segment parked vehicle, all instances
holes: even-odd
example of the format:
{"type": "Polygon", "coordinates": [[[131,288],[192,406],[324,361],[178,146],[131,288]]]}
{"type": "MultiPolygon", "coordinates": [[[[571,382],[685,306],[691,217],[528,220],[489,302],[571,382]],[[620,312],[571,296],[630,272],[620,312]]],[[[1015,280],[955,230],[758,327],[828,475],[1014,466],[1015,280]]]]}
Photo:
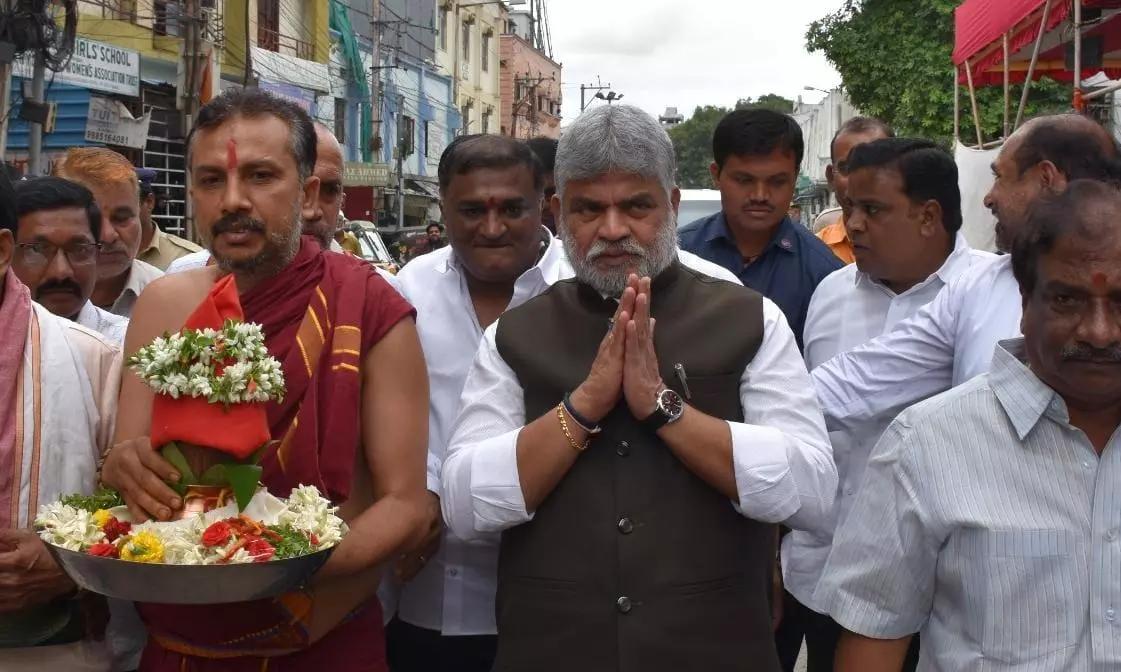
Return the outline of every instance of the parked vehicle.
{"type": "Polygon", "coordinates": [[[696,220],[716,213],[721,210],[721,198],[719,190],[705,189],[682,189],[678,215],[678,226],[684,226],[696,220]]]}
{"type": "Polygon", "coordinates": [[[362,252],[361,256],[371,263],[395,275],[400,268],[391,254],[375,224],[369,221],[351,220],[348,224],[348,229],[357,237],[362,252]]]}

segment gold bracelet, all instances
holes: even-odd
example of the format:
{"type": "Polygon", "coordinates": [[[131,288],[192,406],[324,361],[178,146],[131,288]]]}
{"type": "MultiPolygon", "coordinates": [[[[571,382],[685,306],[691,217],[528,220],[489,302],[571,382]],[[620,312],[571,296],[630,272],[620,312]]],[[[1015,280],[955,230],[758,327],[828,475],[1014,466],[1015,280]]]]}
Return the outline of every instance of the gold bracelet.
{"type": "Polygon", "coordinates": [[[582,443],[578,442],[572,435],[569,428],[564,408],[564,403],[559,403],[556,408],[556,413],[562,430],[571,447],[578,452],[583,452],[587,447],[589,442],[587,439],[582,443]]]}

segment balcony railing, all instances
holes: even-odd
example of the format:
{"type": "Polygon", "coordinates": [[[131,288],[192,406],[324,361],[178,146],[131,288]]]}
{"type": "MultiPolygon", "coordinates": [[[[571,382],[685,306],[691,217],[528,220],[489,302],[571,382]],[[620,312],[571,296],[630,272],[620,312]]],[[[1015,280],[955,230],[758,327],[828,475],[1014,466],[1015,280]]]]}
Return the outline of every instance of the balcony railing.
{"type": "Polygon", "coordinates": [[[263,49],[287,55],[292,55],[305,60],[314,60],[314,43],[280,33],[263,25],[258,26],[257,46],[263,49]]]}

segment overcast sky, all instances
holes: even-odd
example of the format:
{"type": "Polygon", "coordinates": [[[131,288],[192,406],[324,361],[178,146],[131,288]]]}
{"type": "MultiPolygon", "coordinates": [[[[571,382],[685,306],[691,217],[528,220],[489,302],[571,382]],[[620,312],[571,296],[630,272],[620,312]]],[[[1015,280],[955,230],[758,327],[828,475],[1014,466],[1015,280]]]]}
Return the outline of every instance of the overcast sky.
{"type": "Polygon", "coordinates": [[[703,0],[694,3],[683,0],[547,0],[554,59],[563,64],[563,113],[567,124],[580,111],[580,84],[596,83],[597,77],[624,96],[623,102],[634,104],[657,116],[668,107],[676,107],[687,119],[697,105],[732,105],[738,98],[776,93],[793,99],[802,94],[807,102],[817,102],[823,94],[803,90],[804,85],[829,89],[839,84],[840,78],[821,54],[807,54],[804,37],[808,24],[839,8],[844,0],[703,0]]]}

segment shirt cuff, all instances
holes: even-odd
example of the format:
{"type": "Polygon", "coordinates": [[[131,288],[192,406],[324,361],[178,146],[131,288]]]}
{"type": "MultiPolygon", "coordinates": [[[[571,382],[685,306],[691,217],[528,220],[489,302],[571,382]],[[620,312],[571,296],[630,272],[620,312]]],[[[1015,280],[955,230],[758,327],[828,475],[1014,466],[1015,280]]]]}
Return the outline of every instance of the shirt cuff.
{"type": "Polygon", "coordinates": [[[731,433],[734,470],[739,500],[735,505],[736,510],[746,517],[768,523],[779,523],[793,516],[800,509],[800,500],[794,477],[791,471],[787,451],[788,438],[780,431],[773,428],[734,422],[728,422],[731,433]]]}
{"type": "Polygon", "coordinates": [[[477,532],[497,532],[532,520],[533,515],[527,511],[517,465],[517,443],[522,427],[496,437],[479,442],[474,448],[475,453],[471,465],[470,489],[474,512],[475,528],[477,532]]]}

